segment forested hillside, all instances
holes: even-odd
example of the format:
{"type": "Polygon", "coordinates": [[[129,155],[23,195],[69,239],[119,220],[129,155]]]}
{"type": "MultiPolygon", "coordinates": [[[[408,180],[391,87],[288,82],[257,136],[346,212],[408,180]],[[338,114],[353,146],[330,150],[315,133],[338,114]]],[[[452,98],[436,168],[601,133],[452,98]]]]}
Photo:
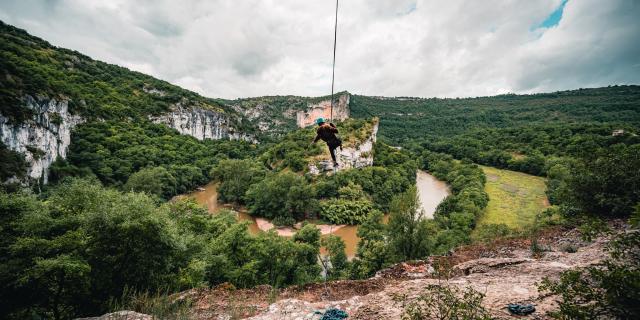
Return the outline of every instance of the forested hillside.
{"type": "MultiPolygon", "coordinates": [[[[25,133],[37,126],[33,109],[25,107],[26,96],[41,96],[70,103],[70,111],[83,119],[70,132],[67,158],[58,157],[51,167],[49,184],[12,182],[0,185],[0,317],[10,319],[63,319],[102,313],[122,304],[190,289],[218,286],[231,290],[267,284],[275,295],[279,288],[321,281],[323,273],[318,261],[323,246],[329,263],[325,273],[328,279],[366,279],[392,264],[449,254],[459,246],[506,237],[528,238],[532,257],[545,250],[536,244],[540,228],[581,226],[586,237],[600,230],[607,220],[639,222],[640,214],[640,86],[617,86],[539,94],[456,99],[390,98],[351,95],[351,118],[337,124],[346,149],[368,141],[372,148],[365,153],[374,160],[364,166],[325,173],[311,172],[309,164],[328,159],[326,144],[312,144],[314,128],[296,129],[293,113],[328,97],[277,96],[230,100],[207,98],[152,77],[94,60],[79,53],[55,47],[12,26],[0,23],[0,112],[7,127],[30,122],[25,133]],[[550,206],[527,221],[527,228],[513,228],[494,218],[478,227],[489,203],[486,174],[480,164],[534,174],[540,190],[544,180],[550,206]],[[259,138],[242,140],[240,135],[219,140],[182,134],[157,118],[174,108],[206,110],[225,117],[238,133],[259,138]],[[214,215],[192,201],[173,197],[210,182],[217,185],[217,201],[279,226],[301,224],[291,238],[281,237],[274,231],[251,234],[237,212],[225,210],[214,215]],[[451,194],[440,203],[432,219],[423,218],[414,181],[420,168],[447,184],[451,194]],[[337,236],[321,237],[321,230],[312,223],[358,225],[356,256],[348,262],[343,241],[337,236]],[[378,121],[380,142],[373,143],[378,121]]],[[[624,295],[637,293],[638,261],[629,268],[596,270],[603,279],[594,287],[626,303],[624,295]],[[611,283],[627,286],[624,294],[611,289],[611,283]]],[[[22,178],[28,165],[23,155],[0,143],[0,179],[22,178]]],[[[559,284],[569,286],[578,281],[568,273],[559,284]]],[[[27,145],[29,156],[42,156],[43,150],[27,145]]]]}
{"type": "Polygon", "coordinates": [[[42,95],[52,97],[63,97],[70,100],[71,111],[90,119],[120,119],[157,114],[168,111],[171,105],[180,102],[185,105],[211,109],[223,112],[233,112],[230,108],[214,99],[203,97],[197,94],[153,77],[118,66],[94,60],[76,51],[55,47],[41,39],[30,35],[25,31],[6,24],[0,21],[0,71],[3,75],[0,79],[0,113],[17,121],[29,118],[29,111],[23,107],[23,95],[42,95]]]}
{"type": "Polygon", "coordinates": [[[401,98],[371,97],[356,95],[352,96],[351,103],[352,117],[367,117],[376,116],[381,118],[380,136],[393,143],[397,143],[418,138],[431,137],[448,137],[478,129],[519,127],[528,128],[541,125],[572,124],[608,124],[621,127],[640,126],[640,86],[613,86],[605,88],[584,89],[527,95],[518,95],[512,94],[489,97],[467,98],[401,98]]]}

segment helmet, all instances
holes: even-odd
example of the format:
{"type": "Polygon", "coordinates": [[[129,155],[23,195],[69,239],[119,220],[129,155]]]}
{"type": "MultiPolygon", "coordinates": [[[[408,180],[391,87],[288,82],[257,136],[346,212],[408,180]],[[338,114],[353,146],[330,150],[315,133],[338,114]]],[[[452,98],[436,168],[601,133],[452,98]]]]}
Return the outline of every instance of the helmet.
{"type": "Polygon", "coordinates": [[[325,119],[321,117],[319,118],[317,118],[315,122],[317,123],[315,124],[320,124],[325,123],[325,119]]]}

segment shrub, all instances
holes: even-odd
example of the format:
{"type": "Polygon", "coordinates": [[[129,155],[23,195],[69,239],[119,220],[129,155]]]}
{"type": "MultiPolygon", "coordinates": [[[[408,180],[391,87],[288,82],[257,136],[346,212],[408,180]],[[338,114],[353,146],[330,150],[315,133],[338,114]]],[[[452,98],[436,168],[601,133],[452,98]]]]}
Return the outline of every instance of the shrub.
{"type": "Polygon", "coordinates": [[[550,312],[551,316],[558,319],[636,319],[640,318],[640,261],[640,232],[633,231],[620,235],[609,245],[610,257],[600,265],[562,272],[559,280],[546,278],[539,284],[539,290],[544,293],[548,293],[559,296],[559,310],[550,312]]]}
{"type": "Polygon", "coordinates": [[[356,225],[362,223],[371,212],[375,210],[372,203],[367,200],[356,200],[334,199],[324,201],[320,202],[320,214],[322,218],[335,224],[343,224],[356,225]]]}
{"type": "Polygon", "coordinates": [[[445,283],[444,285],[428,285],[424,292],[419,295],[415,300],[407,303],[407,296],[394,296],[395,302],[401,304],[404,309],[402,316],[403,320],[441,319],[462,320],[478,320],[493,319],[482,305],[484,295],[470,287],[468,287],[463,290],[445,283]]]}
{"type": "Polygon", "coordinates": [[[472,240],[487,243],[499,238],[506,237],[512,234],[514,232],[505,224],[485,224],[480,226],[475,229],[475,232],[472,236],[472,240]]]}
{"type": "Polygon", "coordinates": [[[274,223],[292,224],[297,220],[301,220],[306,217],[313,214],[317,211],[317,203],[314,189],[303,177],[291,172],[281,172],[268,175],[260,182],[252,185],[248,190],[246,194],[247,203],[249,207],[249,212],[253,215],[274,219],[274,223]]]}
{"type": "Polygon", "coordinates": [[[163,167],[148,167],[150,168],[145,168],[137,172],[130,176],[123,188],[124,190],[128,191],[143,192],[161,197],[167,199],[175,193],[176,183],[176,179],[163,167]]]}
{"type": "Polygon", "coordinates": [[[220,181],[220,185],[218,188],[218,193],[220,201],[242,204],[246,203],[246,193],[250,186],[260,181],[265,176],[266,172],[265,168],[260,164],[251,160],[240,160],[229,159],[225,160],[221,160],[216,167],[212,170],[211,175],[216,179],[220,181]]]}

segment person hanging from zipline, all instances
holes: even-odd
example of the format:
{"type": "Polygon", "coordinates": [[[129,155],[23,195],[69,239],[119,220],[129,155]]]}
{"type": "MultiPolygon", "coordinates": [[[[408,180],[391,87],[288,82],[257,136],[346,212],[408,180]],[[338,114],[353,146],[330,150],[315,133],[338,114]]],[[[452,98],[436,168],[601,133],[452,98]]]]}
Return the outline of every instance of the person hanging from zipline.
{"type": "Polygon", "coordinates": [[[326,123],[323,117],[316,119],[316,123],[318,126],[315,139],[313,141],[314,145],[318,140],[322,139],[328,146],[333,162],[335,168],[339,165],[336,159],[335,151],[338,147],[342,148],[342,141],[335,135],[338,133],[338,129],[336,127],[333,123],[326,123]]]}

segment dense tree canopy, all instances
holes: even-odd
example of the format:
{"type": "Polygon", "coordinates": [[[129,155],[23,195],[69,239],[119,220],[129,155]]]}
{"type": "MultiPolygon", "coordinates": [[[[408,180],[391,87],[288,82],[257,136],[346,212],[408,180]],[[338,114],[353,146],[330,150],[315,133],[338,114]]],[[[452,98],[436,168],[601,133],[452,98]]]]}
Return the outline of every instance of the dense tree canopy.
{"type": "Polygon", "coordinates": [[[126,193],[103,187],[94,179],[71,179],[51,190],[43,201],[28,193],[0,194],[0,226],[3,236],[0,242],[0,297],[2,301],[0,312],[1,318],[18,319],[37,317],[63,319],[105,312],[110,300],[119,299],[125,290],[143,291],[176,290],[228,282],[241,287],[269,284],[277,287],[314,281],[320,276],[320,266],[316,263],[320,245],[319,231],[312,225],[307,225],[292,239],[283,238],[274,233],[265,233],[258,236],[250,236],[245,223],[238,223],[233,215],[225,212],[212,216],[203,208],[188,200],[159,204],[152,198],[142,193],[126,193]]]}

